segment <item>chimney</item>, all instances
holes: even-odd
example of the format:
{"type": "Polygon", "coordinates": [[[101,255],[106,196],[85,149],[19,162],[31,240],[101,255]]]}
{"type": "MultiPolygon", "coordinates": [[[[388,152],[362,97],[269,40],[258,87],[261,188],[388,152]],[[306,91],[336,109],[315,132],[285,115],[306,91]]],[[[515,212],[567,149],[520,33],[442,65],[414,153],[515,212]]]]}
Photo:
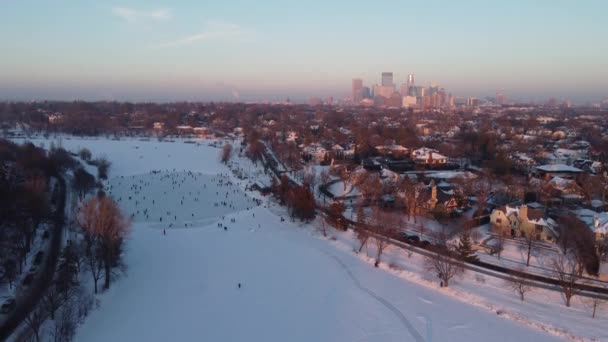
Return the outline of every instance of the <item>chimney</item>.
{"type": "Polygon", "coordinates": [[[520,206],[520,217],[522,221],[525,220],[527,221],[528,219],[528,214],[527,216],[528,210],[527,210],[528,208],[526,204],[520,206]]]}
{"type": "Polygon", "coordinates": [[[596,214],[594,217],[594,226],[595,228],[599,228],[600,222],[599,223],[599,218],[596,214]]]}

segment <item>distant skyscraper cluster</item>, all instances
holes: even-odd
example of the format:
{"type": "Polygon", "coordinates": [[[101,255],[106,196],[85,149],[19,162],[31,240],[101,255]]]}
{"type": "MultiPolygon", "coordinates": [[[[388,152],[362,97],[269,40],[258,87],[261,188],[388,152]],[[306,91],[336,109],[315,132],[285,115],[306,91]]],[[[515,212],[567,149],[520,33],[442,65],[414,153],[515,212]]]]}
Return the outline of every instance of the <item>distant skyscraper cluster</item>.
{"type": "MultiPolygon", "coordinates": [[[[452,108],[456,105],[469,106],[478,106],[480,101],[476,98],[456,98],[435,82],[431,82],[429,86],[424,86],[416,85],[414,74],[408,74],[404,82],[398,88],[394,81],[394,76],[392,72],[381,72],[381,84],[376,84],[369,88],[364,85],[362,79],[357,78],[352,80],[352,102],[356,104],[371,105],[390,107],[396,107],[417,108],[426,110],[439,109],[447,109],[452,108]]],[[[497,92],[495,100],[495,103],[500,105],[508,103],[507,97],[501,93],[497,92]]]]}

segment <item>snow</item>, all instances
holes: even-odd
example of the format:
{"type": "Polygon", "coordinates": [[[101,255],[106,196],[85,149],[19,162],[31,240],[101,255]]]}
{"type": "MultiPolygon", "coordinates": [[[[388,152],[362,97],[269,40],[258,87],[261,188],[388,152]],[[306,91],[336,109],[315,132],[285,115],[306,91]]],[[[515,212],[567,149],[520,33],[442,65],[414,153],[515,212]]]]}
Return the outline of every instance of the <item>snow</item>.
{"type": "Polygon", "coordinates": [[[328,191],[336,197],[343,197],[347,196],[350,197],[354,197],[359,195],[359,191],[358,188],[348,181],[345,188],[345,186],[343,181],[338,181],[333,183],[328,187],[328,191]]]}
{"type": "Polygon", "coordinates": [[[582,172],[582,170],[578,169],[578,168],[563,164],[551,164],[549,165],[545,165],[539,166],[538,165],[537,170],[545,171],[546,172],[582,172]]]}
{"type": "Polygon", "coordinates": [[[571,310],[563,306],[559,293],[541,290],[522,304],[501,281],[488,276],[482,285],[473,273],[454,282],[449,289],[439,289],[436,279],[423,268],[422,258],[417,255],[410,257],[399,248],[389,247],[383,259],[385,263],[381,269],[373,268],[373,261],[351,252],[356,241],[352,233],[331,232],[335,241],[322,237],[311,225],[281,221],[281,216],[287,217],[285,209],[254,193],[245,193],[244,187],[261,175],[259,168],[237,155],[229,167],[238,171],[239,178],[218,161],[219,149],[200,143],[167,142],[126,140],[121,141],[74,139],[63,139],[63,146],[70,149],[89,148],[95,156],[103,153],[112,161],[111,178],[106,185],[127,213],[135,211],[133,231],[127,243],[125,256],[128,272],[114,283],[109,291],[99,296],[100,305],[78,329],[76,341],[252,341],[483,341],[487,340],[556,341],[566,337],[579,336],[586,338],[607,339],[604,314],[591,322],[588,311],[575,301],[571,310]],[[188,227],[167,229],[167,236],[161,233],[170,215],[161,223],[155,218],[135,213],[143,202],[151,213],[174,212],[188,227]],[[229,204],[216,207],[215,203],[223,201],[229,204]],[[263,204],[255,207],[253,197],[263,204]],[[156,175],[152,170],[165,170],[156,175]]]}

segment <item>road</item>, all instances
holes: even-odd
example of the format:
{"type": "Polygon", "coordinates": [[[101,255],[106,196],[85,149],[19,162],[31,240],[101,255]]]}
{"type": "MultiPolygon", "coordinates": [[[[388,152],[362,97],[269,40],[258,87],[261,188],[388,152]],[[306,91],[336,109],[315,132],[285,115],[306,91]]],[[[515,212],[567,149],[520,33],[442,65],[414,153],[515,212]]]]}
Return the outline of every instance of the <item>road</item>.
{"type": "Polygon", "coordinates": [[[25,319],[40,301],[54,278],[55,271],[61,248],[62,233],[65,221],[66,187],[66,183],[63,177],[59,175],[58,179],[59,191],[56,207],[52,217],[53,226],[50,244],[47,252],[47,256],[38,276],[30,287],[29,291],[17,298],[17,307],[7,317],[0,328],[0,341],[5,341],[25,319]]]}

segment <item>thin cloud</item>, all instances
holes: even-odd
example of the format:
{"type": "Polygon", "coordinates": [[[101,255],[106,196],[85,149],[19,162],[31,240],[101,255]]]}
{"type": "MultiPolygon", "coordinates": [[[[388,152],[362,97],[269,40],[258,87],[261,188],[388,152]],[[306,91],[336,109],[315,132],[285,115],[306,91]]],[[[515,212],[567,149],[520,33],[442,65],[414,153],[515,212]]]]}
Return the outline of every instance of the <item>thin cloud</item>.
{"type": "Polygon", "coordinates": [[[247,37],[251,38],[253,34],[251,31],[244,29],[238,25],[233,23],[213,21],[208,23],[206,28],[204,31],[177,39],[172,41],[153,46],[153,48],[159,49],[163,48],[181,46],[207,41],[223,39],[248,38],[247,37]]]}
{"type": "Polygon", "coordinates": [[[156,20],[158,21],[171,19],[173,15],[171,9],[140,10],[135,9],[126,7],[112,7],[112,13],[116,16],[120,18],[129,22],[134,22],[142,20],[156,20]]]}

